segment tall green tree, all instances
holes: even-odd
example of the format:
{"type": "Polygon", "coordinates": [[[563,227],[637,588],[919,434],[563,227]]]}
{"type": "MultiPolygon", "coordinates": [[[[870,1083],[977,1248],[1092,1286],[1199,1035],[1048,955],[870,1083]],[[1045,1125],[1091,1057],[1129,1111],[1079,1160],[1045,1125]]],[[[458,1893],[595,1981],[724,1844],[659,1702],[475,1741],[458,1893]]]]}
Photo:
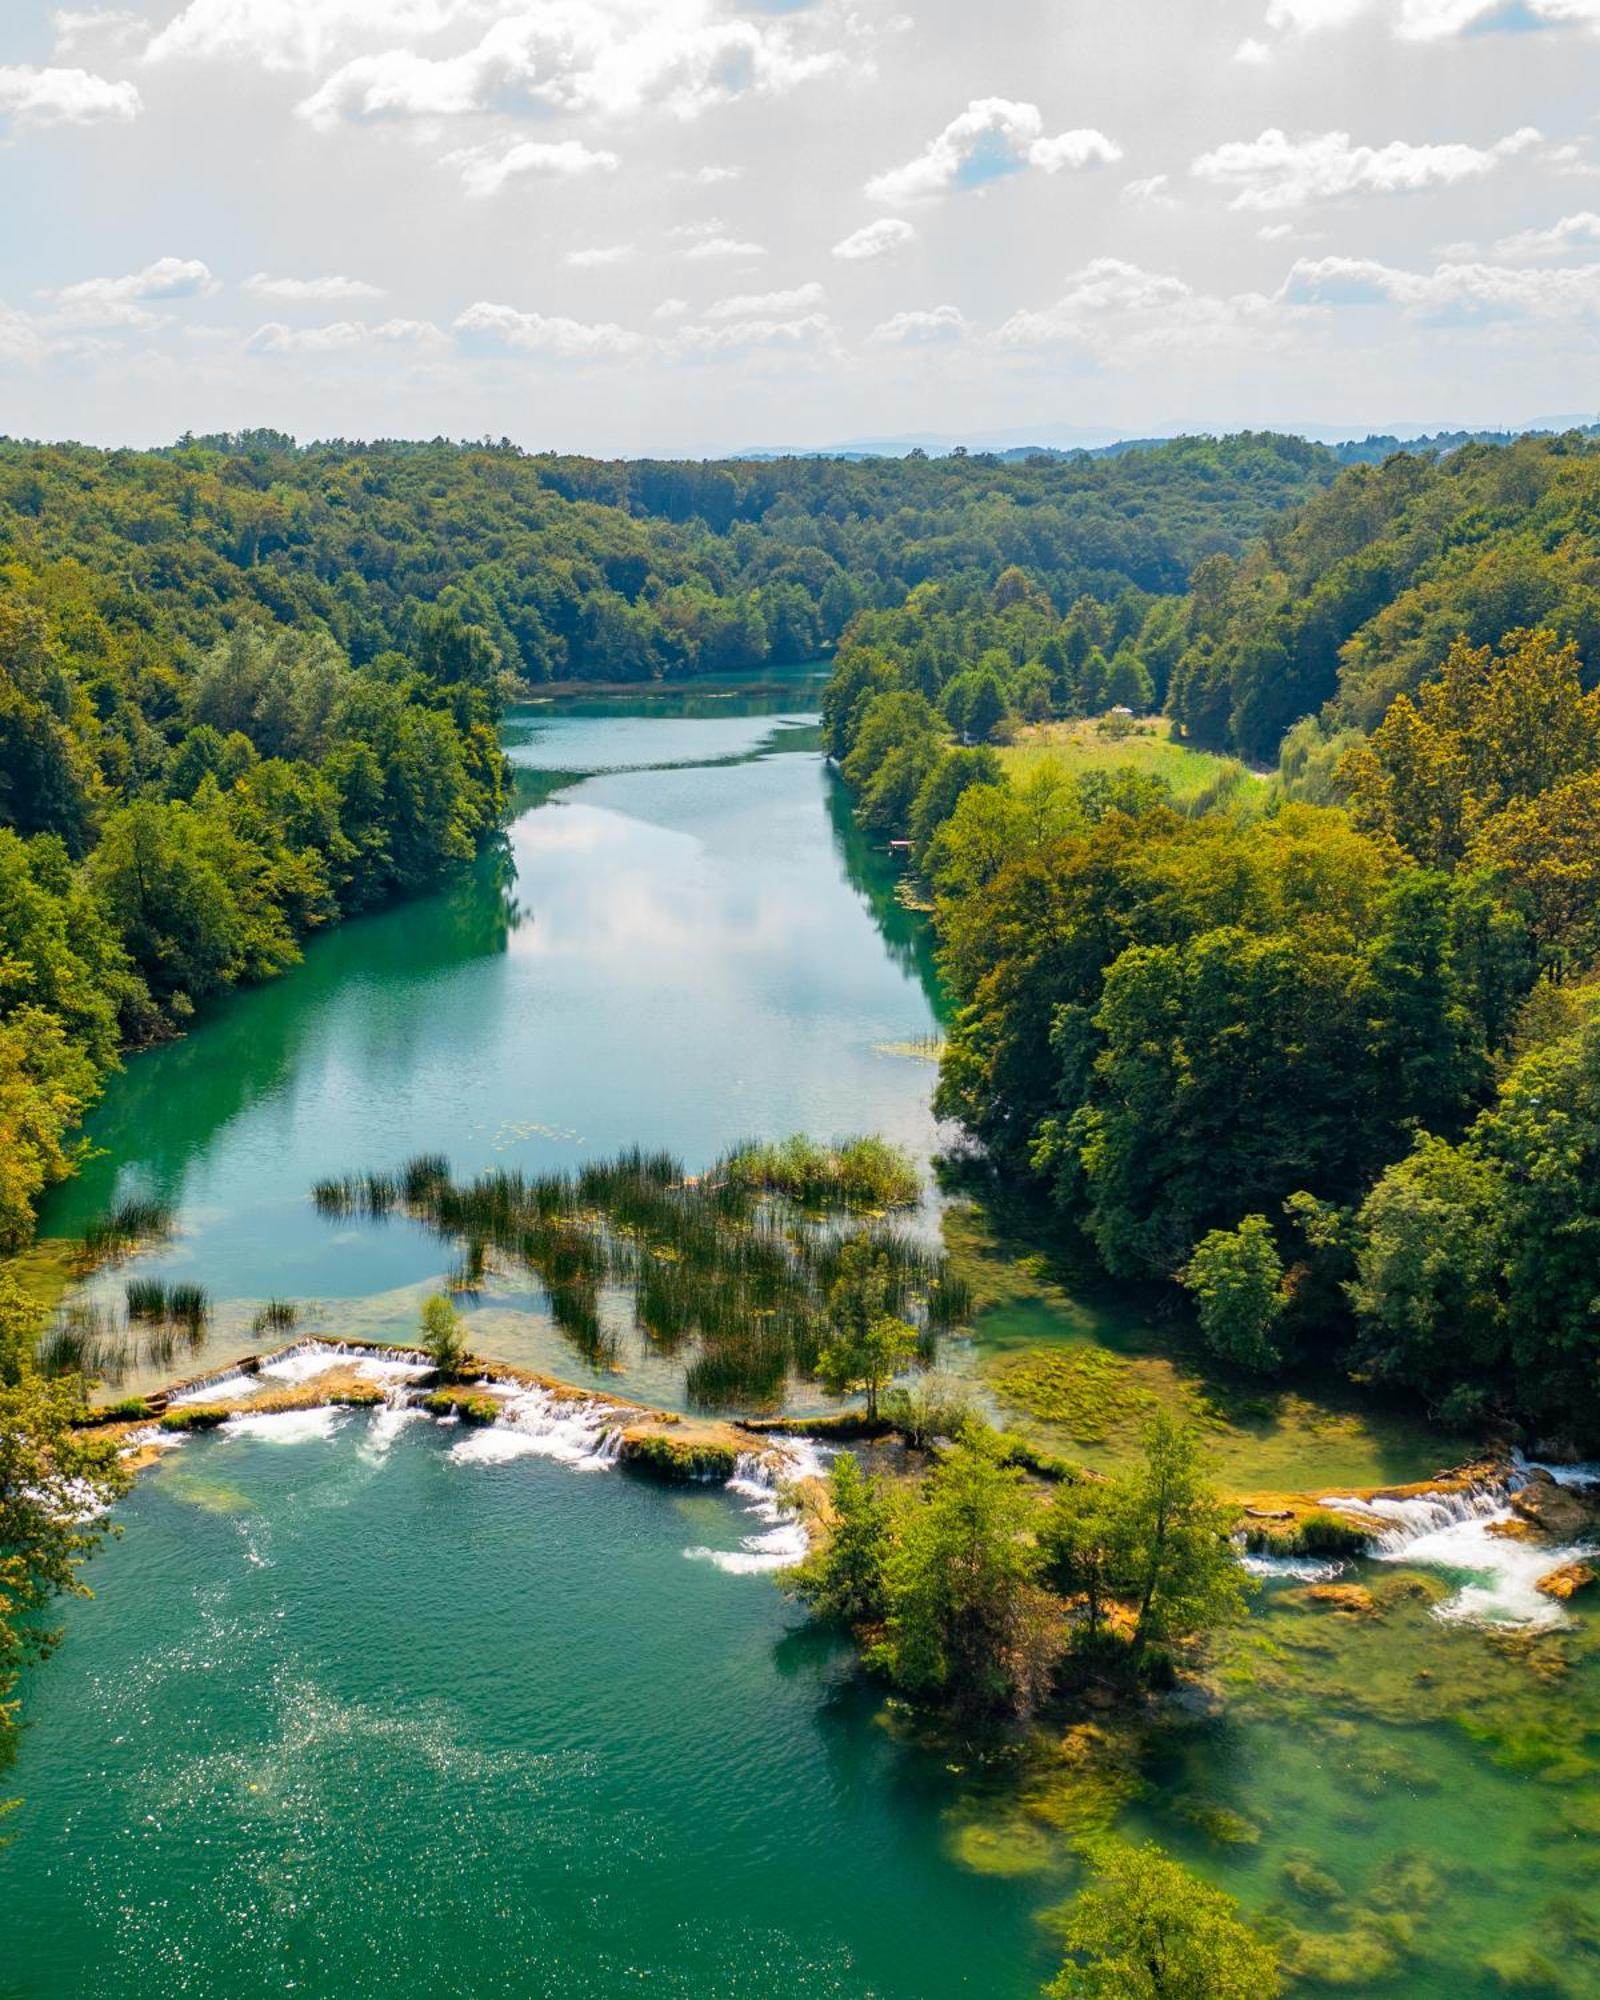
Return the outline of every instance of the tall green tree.
{"type": "Polygon", "coordinates": [[[1138,1847],[1106,1842],[1092,1852],[1093,1879],[1073,1903],[1062,1934],[1069,1958],[1058,1978],[1046,1989],[1048,2000],[1271,2000],[1285,1989],[1278,1953],[1242,1919],[1236,1901],[1202,1881],[1150,1844],[1138,1847]]]}

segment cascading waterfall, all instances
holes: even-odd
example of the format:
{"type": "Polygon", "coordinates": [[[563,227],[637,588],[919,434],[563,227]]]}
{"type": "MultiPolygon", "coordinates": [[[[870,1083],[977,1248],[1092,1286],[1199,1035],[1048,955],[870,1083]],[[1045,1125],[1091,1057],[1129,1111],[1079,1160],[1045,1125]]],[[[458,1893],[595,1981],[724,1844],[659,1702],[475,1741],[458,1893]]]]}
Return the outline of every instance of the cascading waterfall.
{"type": "Polygon", "coordinates": [[[1538,1579],[1566,1564],[1594,1556],[1592,1544],[1553,1548],[1492,1531],[1517,1519],[1509,1500],[1521,1478],[1514,1481],[1396,1499],[1329,1496],[1319,1504],[1375,1526],[1367,1552],[1373,1560],[1432,1568],[1459,1582],[1455,1593],[1434,1608],[1443,1620],[1532,1628],[1549,1627],[1566,1622],[1561,1604],[1537,1590],[1538,1579]]]}
{"type": "Polygon", "coordinates": [[[503,1397],[505,1408],[496,1422],[472,1430],[452,1447],[450,1457],[458,1463],[499,1464],[524,1456],[542,1456],[584,1471],[602,1471],[616,1465],[620,1451],[622,1410],[598,1400],[559,1398],[538,1387],[484,1381],[478,1385],[478,1393],[503,1397]]]}
{"type": "Polygon", "coordinates": [[[799,1512],[784,1503],[783,1488],[826,1474],[824,1455],[808,1440],[774,1435],[766,1451],[740,1454],[726,1488],[747,1503],[745,1511],[764,1524],[761,1531],[743,1538],[738,1550],[718,1550],[705,1546],[691,1547],[684,1552],[689,1559],[707,1561],[730,1574],[755,1574],[794,1566],[806,1556],[810,1542],[799,1512]]]}

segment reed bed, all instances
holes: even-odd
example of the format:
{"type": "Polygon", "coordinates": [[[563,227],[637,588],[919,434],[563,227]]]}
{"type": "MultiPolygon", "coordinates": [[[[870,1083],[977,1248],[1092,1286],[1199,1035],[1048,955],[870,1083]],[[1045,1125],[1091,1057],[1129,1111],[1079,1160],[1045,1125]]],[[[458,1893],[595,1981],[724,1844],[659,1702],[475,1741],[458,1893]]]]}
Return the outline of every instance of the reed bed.
{"type": "Polygon", "coordinates": [[[593,1366],[613,1357],[617,1340],[603,1308],[607,1293],[619,1294],[637,1329],[661,1354],[684,1357],[689,1398],[698,1406],[775,1405],[792,1375],[811,1375],[828,1334],[829,1296],[843,1273],[843,1245],[865,1236],[886,1279],[886,1309],[916,1326],[930,1357],[938,1334],[960,1324],[970,1313],[970,1296],[945,1261],[888,1218],[921,1199],[915,1164],[881,1139],[853,1139],[829,1148],[799,1136],[772,1146],[743,1145],[696,1179],[672,1155],[635,1148],[569,1173],[531,1174],[500,1168],[458,1185],[438,1156],[420,1156],[395,1170],[353,1173],[317,1182],[312,1198],[323,1215],[381,1220],[400,1214],[459,1246],[456,1289],[477,1289],[489,1255],[538,1278],[557,1326],[593,1366]]]}
{"type": "Polygon", "coordinates": [[[140,1245],[170,1236],[174,1212],[170,1203],[147,1196],[131,1196],[124,1198],[85,1229],[81,1241],[83,1263],[91,1268],[125,1256],[140,1245]]]}

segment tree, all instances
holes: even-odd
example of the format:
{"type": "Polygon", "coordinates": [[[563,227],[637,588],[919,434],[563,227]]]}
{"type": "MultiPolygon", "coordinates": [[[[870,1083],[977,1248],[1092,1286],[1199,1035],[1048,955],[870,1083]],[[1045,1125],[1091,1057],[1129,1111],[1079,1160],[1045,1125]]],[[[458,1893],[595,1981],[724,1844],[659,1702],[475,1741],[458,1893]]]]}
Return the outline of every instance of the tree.
{"type": "Polygon", "coordinates": [[[1111,1541],[1115,1552],[1118,1594],[1131,1602],[1136,1616],[1131,1641],[1135,1664],[1141,1663],[1149,1645],[1190,1638],[1238,1616],[1244,1606],[1245,1584],[1228,1539],[1234,1516],[1203,1479],[1198,1434],[1161,1410],[1146,1423],[1141,1434],[1142,1462],[1113,1484],[1111,1541]]]}
{"type": "Polygon", "coordinates": [[[39,1303],[22,1288],[10,1271],[0,1268],[0,1388],[17,1388],[32,1367],[34,1346],[40,1315],[39,1303]]]}
{"type": "Polygon", "coordinates": [[[422,1348],[441,1376],[448,1379],[456,1374],[464,1362],[467,1352],[464,1322],[448,1296],[436,1293],[425,1301],[421,1312],[422,1348]]]}
{"type": "Polygon", "coordinates": [[[1284,1990],[1278,1953],[1242,1920],[1236,1901],[1190,1874],[1151,1843],[1137,1848],[1108,1842],[1094,1850],[1095,1881],[1076,1898],[1063,1934],[1069,1961],[1047,1991],[1048,2000],[1272,2000],[1284,1990]]]}
{"type": "Polygon", "coordinates": [[[1050,1586],[1069,1599],[1082,1599],[1084,1609],[1084,1636],[1092,1646],[1098,1641],[1105,1606],[1114,1593],[1117,1576],[1117,1492],[1108,1482],[1083,1476],[1061,1484],[1053,1496],[1039,1535],[1050,1586]]]}
{"type": "Polygon", "coordinates": [[[905,1515],[887,1566],[888,1629],[878,1655],[897,1686],[964,1716],[1029,1709],[1043,1692],[1060,1637],[1051,1601],[1039,1584],[1042,1556],[1033,1535],[1038,1510],[1016,1468],[1003,1464],[992,1433],[975,1432],[955,1445],[928,1476],[921,1499],[905,1515]]]}
{"type": "Polygon", "coordinates": [[[886,1610],[885,1576],[893,1519],[892,1500],[885,1480],[864,1474],[854,1456],[846,1450],[835,1459],[829,1475],[829,1519],[826,1534],[799,1565],[783,1573],[784,1587],[800,1598],[815,1617],[851,1627],[877,1625],[886,1610]]]}
{"type": "Polygon", "coordinates": [[[77,1376],[48,1380],[23,1369],[15,1382],[0,1385],[0,1768],[15,1758],[16,1707],[10,1700],[22,1664],[50,1652],[61,1634],[40,1624],[40,1615],[52,1599],[63,1594],[88,1595],[78,1571],[106,1535],[104,1510],[126,1487],[130,1478],[112,1442],[76,1427],[87,1406],[84,1385],[77,1376]]]}
{"type": "Polygon", "coordinates": [[[1280,1359],[1272,1336],[1285,1308],[1282,1261],[1265,1215],[1247,1215],[1234,1230],[1213,1230],[1200,1240],[1179,1277],[1194,1297],[1203,1335],[1214,1352],[1246,1368],[1268,1370],[1280,1359]]]}
{"type": "Polygon", "coordinates": [[[917,1329],[889,1312],[890,1278],[888,1258],[863,1237],[847,1241],[840,1251],[838,1275],[829,1292],[828,1313],[830,1334],[818,1357],[816,1374],[831,1393],[840,1396],[865,1391],[868,1421],[878,1421],[880,1392],[917,1350],[917,1329]]]}

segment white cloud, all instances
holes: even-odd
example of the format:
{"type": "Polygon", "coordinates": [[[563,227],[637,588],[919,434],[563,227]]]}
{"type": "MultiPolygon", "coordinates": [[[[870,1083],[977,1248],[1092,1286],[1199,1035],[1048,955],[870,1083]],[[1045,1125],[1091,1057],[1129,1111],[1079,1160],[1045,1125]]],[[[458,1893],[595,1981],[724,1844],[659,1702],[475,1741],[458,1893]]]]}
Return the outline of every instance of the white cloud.
{"type": "Polygon", "coordinates": [[[52,17],[54,33],[54,52],[59,56],[73,53],[85,43],[98,43],[114,47],[124,47],[145,24],[140,16],[128,10],[88,8],[84,9],[58,9],[52,17]]]}
{"type": "Polygon", "coordinates": [[[1287,222],[1262,224],[1256,233],[1259,240],[1267,242],[1283,240],[1293,236],[1295,232],[1294,224],[1287,222]]]}
{"type": "Polygon", "coordinates": [[[455,0],[187,0],[170,22],[153,36],[146,50],[147,59],[233,59],[276,70],[313,69],[326,63],[354,40],[375,36],[420,36],[439,32],[466,10],[455,0]]]}
{"type": "Polygon", "coordinates": [[[805,312],[823,304],[825,297],[823,285],[813,281],[792,289],[757,295],[737,295],[720,299],[705,309],[704,317],[709,320],[750,319],[768,318],[805,312]]]}
{"type": "Polygon", "coordinates": [[[874,199],[897,205],[935,197],[957,189],[975,186],[1032,166],[1049,173],[1114,162],[1121,158],[1121,148],[1099,131],[1085,128],[1045,137],[1042,114],[1035,104],[998,98],[975,99],[911,160],[868,181],[865,191],[874,199]]]}
{"type": "Polygon", "coordinates": [[[833,323],[826,313],[814,312],[792,319],[779,319],[763,315],[681,327],[673,340],[674,352],[690,357],[704,357],[726,352],[765,350],[788,356],[837,351],[838,342],[833,323]]]}
{"type": "Polygon", "coordinates": [[[1442,263],[1430,271],[1411,271],[1367,259],[1333,256],[1298,262],[1289,273],[1280,296],[1291,304],[1324,306],[1393,305],[1414,314],[1459,319],[1526,317],[1544,320],[1591,318],[1600,311],[1600,264],[1559,267],[1515,267],[1478,262],[1442,263]]]}
{"type": "Polygon", "coordinates": [[[314,327],[294,329],[280,322],[271,322],[257,329],[246,342],[247,351],[260,354],[336,354],[357,352],[375,347],[399,347],[440,348],[446,344],[444,334],[431,322],[395,318],[375,324],[359,321],[340,321],[314,327]]]}
{"type": "Polygon", "coordinates": [[[149,305],[209,295],[220,289],[207,266],[201,260],[164,257],[134,273],[83,280],[46,294],[54,306],[53,323],[60,326],[149,328],[158,324],[158,316],[149,310],[149,305]]]}
{"type": "Polygon", "coordinates": [[[589,148],[580,141],[569,139],[558,141],[521,141],[499,152],[486,148],[468,149],[445,155],[444,164],[459,167],[463,186],[470,196],[483,199],[498,192],[511,180],[529,176],[564,179],[598,171],[614,171],[621,163],[616,153],[589,148]]]}
{"type": "Polygon", "coordinates": [[[609,245],[579,248],[565,253],[563,263],[575,268],[600,268],[619,265],[630,261],[635,253],[635,246],[629,242],[609,245]]]}
{"type": "Polygon", "coordinates": [[[1483,149],[1464,144],[1415,144],[1398,140],[1380,147],[1353,144],[1348,133],[1337,131],[1291,139],[1281,129],[1269,128],[1257,140],[1229,142],[1194,159],[1190,169],[1195,178],[1236,190],[1233,208],[1273,211],[1351,195],[1401,193],[1481,179],[1495,170],[1503,161],[1538,144],[1541,134],[1527,127],[1483,149]]]}
{"type": "Polygon", "coordinates": [[[1500,240],[1495,246],[1498,255],[1513,258],[1533,258],[1560,255],[1576,249],[1600,243],[1600,215],[1591,210],[1564,216],[1548,228],[1527,230],[1500,240]]]}
{"type": "Polygon", "coordinates": [[[1272,50],[1267,43],[1257,38],[1247,38],[1240,42],[1235,51],[1234,60],[1241,64],[1249,66],[1262,66],[1272,61],[1272,50]]]}
{"type": "MultiPolygon", "coordinates": [[[[713,0],[546,0],[544,5],[500,12],[474,45],[447,56],[431,56],[399,43],[352,57],[326,78],[301,106],[303,115],[322,127],[347,119],[446,117],[534,108],[622,116],[649,109],[691,119],[715,105],[748,95],[778,95],[841,67],[845,53],[825,40],[832,16],[820,9],[814,22],[733,17],[713,0]]],[[[465,0],[446,9],[464,24],[486,10],[465,0]]],[[[366,0],[337,0],[337,6],[365,19],[366,0]]],[[[285,6],[299,17],[302,0],[269,0],[268,13],[285,6]]],[[[315,25],[288,39],[305,49],[316,34],[315,25]]],[[[237,0],[206,0],[214,9],[235,4],[237,0]]],[[[308,56],[303,66],[318,67],[321,56],[308,56]]]]}
{"type": "Polygon", "coordinates": [[[916,240],[917,232],[911,223],[901,218],[884,217],[863,226],[833,246],[832,256],[845,261],[866,261],[893,254],[907,247],[916,240]]]}
{"type": "Polygon", "coordinates": [[[1397,0],[1312,0],[1270,0],[1265,21],[1269,28],[1309,33],[1344,28],[1368,18],[1388,27],[1397,39],[1419,43],[1439,42],[1484,29],[1577,26],[1600,28],[1600,0],[1397,0]]]}
{"type": "Polygon", "coordinates": [[[140,93],[132,82],[107,79],[77,67],[0,66],[0,112],[32,125],[85,124],[106,120],[125,121],[135,118],[143,108],[140,93]]]}
{"type": "Polygon", "coordinates": [[[672,176],[673,180],[701,186],[709,186],[723,184],[740,179],[743,173],[742,167],[728,165],[705,165],[697,169],[675,171],[672,176]]]}
{"type": "Polygon", "coordinates": [[[279,300],[289,303],[324,303],[383,297],[382,288],[361,280],[342,275],[331,275],[313,278],[275,276],[258,271],[244,280],[240,288],[249,296],[279,300]]]}
{"type": "Polygon", "coordinates": [[[1172,207],[1177,205],[1170,191],[1170,176],[1164,172],[1131,181],[1124,186],[1122,193],[1124,199],[1155,207],[1172,207]]]}
{"type": "Polygon", "coordinates": [[[1197,348],[1247,344],[1257,348],[1270,333],[1274,301],[1255,293],[1224,296],[1202,293],[1175,274],[1152,273],[1118,258],[1098,258],[1073,275],[1061,299],[1038,311],[1017,311],[996,331],[995,342],[1003,348],[1036,349],[1075,344],[1107,361],[1124,361],[1153,352],[1193,353],[1197,348]]]}
{"type": "Polygon", "coordinates": [[[868,337],[869,343],[877,345],[932,345],[953,343],[963,338],[968,330],[968,323],[958,306],[947,304],[930,309],[900,311],[875,327],[868,337]]]}
{"type": "Polygon", "coordinates": [[[643,336],[612,323],[584,323],[566,317],[524,312],[507,305],[478,301],[457,316],[453,325],[468,350],[484,353],[521,353],[545,355],[562,360],[607,359],[635,355],[648,344],[643,336]]]}
{"type": "Polygon", "coordinates": [[[678,297],[670,297],[663,300],[654,308],[652,317],[661,320],[669,320],[683,317],[689,310],[688,302],[678,297]]]}
{"type": "Polygon", "coordinates": [[[688,259],[699,261],[746,261],[767,256],[766,246],[722,235],[701,236],[685,253],[688,259]]]}

